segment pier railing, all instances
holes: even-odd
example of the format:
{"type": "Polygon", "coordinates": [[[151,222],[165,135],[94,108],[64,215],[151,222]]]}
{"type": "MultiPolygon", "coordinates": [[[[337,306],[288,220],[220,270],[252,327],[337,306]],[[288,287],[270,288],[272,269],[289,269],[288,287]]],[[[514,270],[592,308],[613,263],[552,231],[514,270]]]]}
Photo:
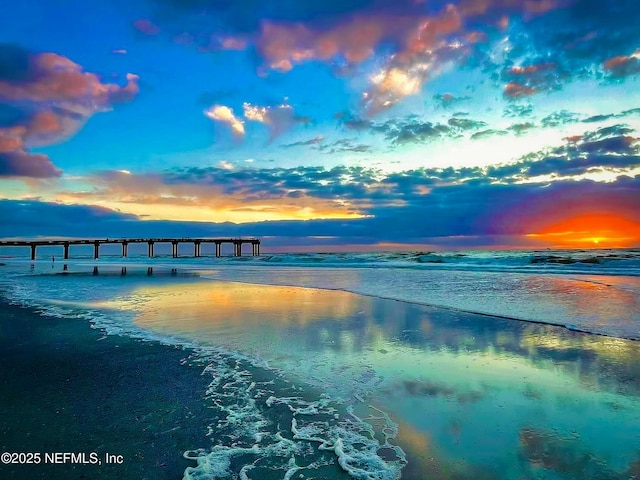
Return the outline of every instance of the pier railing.
{"type": "Polygon", "coordinates": [[[61,240],[57,239],[51,240],[44,239],[34,240],[18,240],[0,241],[0,247],[15,246],[30,247],[32,260],[36,259],[36,250],[38,246],[63,246],[63,259],[69,259],[69,250],[71,245],[94,245],[94,258],[98,260],[100,246],[107,244],[120,244],[122,248],[122,256],[127,257],[129,244],[148,244],[148,257],[154,257],[154,248],[156,243],[170,243],[172,247],[172,254],[174,258],[178,257],[178,245],[184,243],[192,243],[194,247],[194,257],[200,257],[202,244],[211,243],[215,244],[215,257],[221,257],[222,244],[233,244],[233,256],[242,256],[242,246],[249,243],[252,247],[252,256],[260,256],[260,239],[254,238],[123,238],[113,239],[108,238],[104,239],[75,239],[61,240]]]}

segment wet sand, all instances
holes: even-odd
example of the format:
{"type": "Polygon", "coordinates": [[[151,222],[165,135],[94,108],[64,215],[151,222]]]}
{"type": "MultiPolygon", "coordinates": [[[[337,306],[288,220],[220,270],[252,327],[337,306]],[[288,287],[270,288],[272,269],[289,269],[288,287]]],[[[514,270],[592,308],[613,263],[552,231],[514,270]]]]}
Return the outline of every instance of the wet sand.
{"type": "Polygon", "coordinates": [[[185,468],[195,464],[181,456],[186,450],[211,446],[211,439],[206,436],[206,426],[214,416],[203,397],[210,379],[201,375],[202,365],[184,364],[190,352],[173,347],[116,336],[105,336],[82,319],[63,319],[41,316],[33,309],[16,307],[0,301],[0,452],[40,452],[43,459],[40,465],[0,465],[0,479],[113,479],[117,478],[156,479],[181,479],[185,468]],[[103,464],[44,464],[44,454],[52,452],[86,453],[96,452],[103,464]],[[123,456],[123,464],[105,464],[105,453],[123,456]]]}

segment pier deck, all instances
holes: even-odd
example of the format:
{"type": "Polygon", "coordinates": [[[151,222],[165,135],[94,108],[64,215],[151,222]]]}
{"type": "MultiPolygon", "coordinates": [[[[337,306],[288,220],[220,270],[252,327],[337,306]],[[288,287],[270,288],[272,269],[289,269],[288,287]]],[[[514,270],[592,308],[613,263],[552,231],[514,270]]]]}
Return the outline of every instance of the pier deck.
{"type": "Polygon", "coordinates": [[[108,238],[104,239],[65,239],[11,240],[0,241],[0,247],[15,246],[30,247],[32,260],[36,259],[36,250],[38,246],[60,246],[64,248],[63,258],[68,260],[70,245],[94,245],[94,258],[98,260],[100,246],[107,244],[120,244],[122,248],[122,256],[127,258],[129,244],[147,243],[148,247],[148,255],[151,259],[154,255],[154,247],[156,243],[170,243],[172,247],[172,254],[174,258],[178,257],[178,245],[182,243],[192,243],[194,247],[194,257],[201,257],[201,244],[211,243],[215,244],[215,256],[220,257],[223,243],[233,244],[233,256],[242,256],[242,245],[251,243],[252,249],[252,256],[260,256],[260,239],[254,238],[114,238],[116,239],[108,238]]]}

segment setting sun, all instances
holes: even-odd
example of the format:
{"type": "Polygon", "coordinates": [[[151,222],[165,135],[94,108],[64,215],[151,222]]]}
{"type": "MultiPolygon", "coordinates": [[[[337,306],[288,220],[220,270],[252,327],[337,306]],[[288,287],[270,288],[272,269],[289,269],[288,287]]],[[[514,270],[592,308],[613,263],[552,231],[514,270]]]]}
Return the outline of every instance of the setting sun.
{"type": "Polygon", "coordinates": [[[621,216],[600,214],[593,214],[589,215],[581,215],[570,218],[551,225],[536,233],[528,234],[527,237],[537,239],[554,246],[569,247],[582,247],[595,246],[609,248],[629,247],[640,242],[640,223],[621,216]]]}

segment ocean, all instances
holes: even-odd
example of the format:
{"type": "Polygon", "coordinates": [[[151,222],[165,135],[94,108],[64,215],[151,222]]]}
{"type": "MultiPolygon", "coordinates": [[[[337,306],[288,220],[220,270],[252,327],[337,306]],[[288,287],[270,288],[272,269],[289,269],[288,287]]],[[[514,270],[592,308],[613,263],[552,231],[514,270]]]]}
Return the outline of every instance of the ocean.
{"type": "Polygon", "coordinates": [[[640,471],[640,269],[640,249],[577,250],[280,254],[221,258],[131,255],[127,258],[104,255],[98,260],[72,252],[70,260],[53,259],[44,247],[34,263],[6,249],[0,259],[0,291],[12,303],[36,308],[46,317],[82,319],[108,334],[181,347],[211,381],[201,395],[215,414],[216,421],[201,424],[211,443],[178,453],[193,463],[184,471],[184,479],[414,479],[631,478],[640,471]]]}

